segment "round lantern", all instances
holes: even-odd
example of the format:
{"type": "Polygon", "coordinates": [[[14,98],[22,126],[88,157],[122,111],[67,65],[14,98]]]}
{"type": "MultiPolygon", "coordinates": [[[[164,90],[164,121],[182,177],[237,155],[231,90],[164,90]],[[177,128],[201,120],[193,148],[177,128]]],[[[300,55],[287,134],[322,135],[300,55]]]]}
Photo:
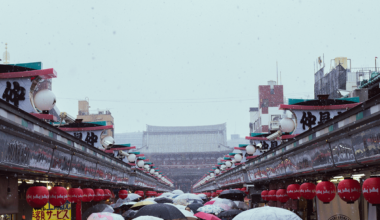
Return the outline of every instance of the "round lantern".
{"type": "Polygon", "coordinates": [[[128,191],[126,190],[120,190],[118,193],[118,195],[120,199],[124,199],[128,197],[128,191]]]}
{"type": "Polygon", "coordinates": [[[278,191],[277,189],[276,196],[277,201],[280,201],[282,203],[286,203],[289,199],[289,198],[285,189],[279,189],[278,191]]]}
{"type": "Polygon", "coordinates": [[[277,201],[276,195],[276,191],[278,190],[270,190],[268,193],[268,197],[267,195],[268,201],[277,201]]]}
{"type": "Polygon", "coordinates": [[[110,190],[108,189],[104,189],[104,196],[103,200],[106,200],[111,198],[112,194],[110,190]]]}
{"type": "Polygon", "coordinates": [[[288,197],[295,200],[300,199],[300,193],[299,188],[300,190],[300,185],[298,184],[292,184],[287,187],[287,193],[288,197]]]}
{"type": "Polygon", "coordinates": [[[318,183],[316,187],[316,195],[320,201],[321,200],[324,204],[327,204],[331,202],[335,197],[336,193],[336,188],[334,184],[332,182],[328,181],[323,181],[319,183],[318,183]]]}
{"type": "Polygon", "coordinates": [[[380,204],[380,195],[379,191],[380,185],[380,177],[372,177],[370,178],[365,180],[362,187],[362,190],[364,198],[370,203],[375,205],[380,204]]]}
{"type": "Polygon", "coordinates": [[[216,193],[218,197],[222,191],[223,193],[223,190],[217,190],[216,193]]]}
{"type": "Polygon", "coordinates": [[[49,199],[49,192],[47,188],[43,186],[33,186],[29,188],[28,189],[26,193],[26,200],[28,204],[32,207],[36,209],[40,209],[42,208],[48,203],[49,199]]]}
{"type": "Polygon", "coordinates": [[[145,166],[144,164],[144,168],[149,171],[150,167],[147,163],[145,166]]]}
{"type": "Polygon", "coordinates": [[[207,197],[211,197],[211,193],[209,192],[207,192],[205,193],[207,197]]]}
{"type": "Polygon", "coordinates": [[[85,202],[91,202],[94,198],[95,194],[93,189],[89,188],[84,188],[83,191],[83,197],[82,201],[85,202]]]}
{"type": "Polygon", "coordinates": [[[232,165],[233,164],[229,161],[225,161],[227,162],[225,163],[227,168],[230,168],[232,165]]]}
{"type": "Polygon", "coordinates": [[[347,178],[339,182],[338,187],[338,194],[340,198],[350,204],[354,203],[355,201],[359,199],[361,191],[361,186],[359,182],[351,178],[347,178]]]}
{"type": "Polygon", "coordinates": [[[152,176],[155,172],[155,170],[154,169],[150,169],[150,174],[152,174],[152,176]]]}
{"type": "Polygon", "coordinates": [[[220,170],[219,169],[215,169],[215,174],[219,174],[220,172],[220,170]]]}
{"type": "Polygon", "coordinates": [[[227,165],[222,164],[224,165],[221,165],[220,169],[223,170],[225,170],[226,166],[227,165]]]}
{"type": "Polygon", "coordinates": [[[136,155],[132,153],[128,155],[128,160],[130,163],[134,163],[136,159],[136,155]]]}
{"type": "Polygon", "coordinates": [[[83,190],[79,188],[70,188],[68,191],[68,201],[71,203],[77,203],[82,201],[83,197],[83,190]]]}
{"type": "Polygon", "coordinates": [[[144,197],[144,192],[142,191],[135,191],[135,194],[137,194],[141,196],[142,197],[144,197]]]}
{"type": "Polygon", "coordinates": [[[281,130],[283,132],[291,133],[295,128],[295,124],[293,120],[289,118],[288,118],[286,114],[284,114],[283,118],[280,120],[281,130]]]}
{"type": "Polygon", "coordinates": [[[236,154],[235,153],[234,158],[237,163],[241,162],[242,158],[242,155],[240,154],[236,154]]]}
{"type": "Polygon", "coordinates": [[[315,188],[316,188],[315,184],[311,183],[303,183],[300,187],[300,192],[301,196],[308,200],[312,200],[316,195],[316,193],[315,188]]]}
{"type": "Polygon", "coordinates": [[[63,205],[66,201],[68,198],[67,193],[68,195],[66,188],[65,188],[61,186],[54,186],[49,192],[49,203],[55,207],[59,207],[63,205]]]}
{"type": "Polygon", "coordinates": [[[247,154],[252,155],[255,153],[256,149],[252,144],[249,144],[246,148],[246,150],[247,154]]]}
{"type": "Polygon", "coordinates": [[[94,192],[95,196],[94,194],[94,198],[93,201],[98,202],[103,200],[104,198],[104,190],[102,189],[95,189],[94,192]]]}
{"type": "Polygon", "coordinates": [[[144,166],[144,160],[138,160],[137,165],[138,167],[143,168],[144,166]]]}
{"type": "Polygon", "coordinates": [[[261,196],[264,201],[268,201],[269,200],[268,197],[268,191],[267,190],[263,190],[261,193],[261,196]]]}
{"type": "Polygon", "coordinates": [[[216,197],[217,196],[216,192],[212,192],[211,195],[211,197],[216,197]]]}
{"type": "Polygon", "coordinates": [[[157,193],[154,191],[147,191],[145,194],[146,196],[151,197],[156,196],[157,193]]]}
{"type": "Polygon", "coordinates": [[[39,109],[39,110],[46,111],[50,110],[55,107],[56,99],[55,95],[51,90],[45,89],[44,90],[40,90],[34,97],[34,101],[35,107],[39,109]]]}

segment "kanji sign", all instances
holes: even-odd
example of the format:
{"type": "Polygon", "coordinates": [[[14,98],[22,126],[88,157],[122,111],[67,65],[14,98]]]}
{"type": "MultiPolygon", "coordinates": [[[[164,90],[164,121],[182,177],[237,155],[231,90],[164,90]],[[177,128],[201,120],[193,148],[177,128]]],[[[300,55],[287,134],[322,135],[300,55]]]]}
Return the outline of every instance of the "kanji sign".
{"type": "Polygon", "coordinates": [[[67,202],[63,205],[59,207],[55,207],[47,203],[44,208],[40,209],[41,210],[35,209],[33,209],[33,211],[32,220],[71,220],[71,203],[67,202]]]}
{"type": "Polygon", "coordinates": [[[293,134],[299,134],[304,132],[318,125],[322,124],[336,116],[341,113],[346,111],[346,109],[340,109],[336,110],[290,110],[295,114],[297,121],[297,126],[293,134]]]}
{"type": "Polygon", "coordinates": [[[79,139],[83,140],[84,141],[88,144],[97,148],[103,149],[102,145],[101,144],[101,135],[103,131],[104,130],[94,130],[92,131],[69,131],[68,133],[74,136],[79,139]]]}

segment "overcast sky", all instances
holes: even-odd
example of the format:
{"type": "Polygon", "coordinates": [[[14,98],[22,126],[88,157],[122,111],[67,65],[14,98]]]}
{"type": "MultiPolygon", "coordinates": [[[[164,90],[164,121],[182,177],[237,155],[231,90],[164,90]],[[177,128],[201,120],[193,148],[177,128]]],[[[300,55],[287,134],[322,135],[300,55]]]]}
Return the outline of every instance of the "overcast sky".
{"type": "Polygon", "coordinates": [[[180,0],[166,1],[121,0],[103,1],[10,1],[0,0],[0,53],[7,42],[12,63],[42,61],[44,68],[54,68],[59,76],[53,80],[53,91],[56,95],[58,108],[76,117],[78,109],[78,100],[89,97],[91,110],[109,109],[115,117],[115,133],[145,130],[146,124],[165,126],[187,126],[226,123],[228,135],[235,133],[245,136],[249,134],[249,107],[258,107],[258,85],[267,84],[267,80],[276,80],[276,60],[282,75],[282,81],[286,98],[313,98],[314,72],[314,63],[318,56],[325,56],[327,71],[331,59],[340,56],[351,58],[353,67],[374,67],[374,56],[380,56],[378,22],[380,1],[290,1],[280,0],[262,1],[214,0],[184,1],[180,0]]]}

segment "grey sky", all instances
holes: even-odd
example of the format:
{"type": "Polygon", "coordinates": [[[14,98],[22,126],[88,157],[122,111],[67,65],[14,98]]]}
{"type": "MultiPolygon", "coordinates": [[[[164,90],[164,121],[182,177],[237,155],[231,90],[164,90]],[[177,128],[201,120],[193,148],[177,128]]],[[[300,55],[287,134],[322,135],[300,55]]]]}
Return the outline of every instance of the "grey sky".
{"type": "Polygon", "coordinates": [[[116,133],[143,130],[146,124],[166,126],[182,126],[216,124],[227,122],[227,134],[237,133],[248,136],[249,107],[256,107],[258,102],[258,86],[276,78],[276,60],[278,61],[286,98],[313,98],[313,83],[314,61],[324,53],[328,70],[329,60],[341,55],[351,58],[353,67],[374,66],[374,57],[379,55],[378,9],[380,1],[235,1],[156,1],[48,1],[1,1],[0,14],[0,52],[4,52],[4,43],[8,43],[12,63],[42,61],[45,68],[55,68],[59,77],[53,81],[53,90],[57,97],[57,104],[61,111],[66,111],[72,115],[77,115],[77,100],[89,97],[92,110],[109,108],[114,116],[116,133]]]}

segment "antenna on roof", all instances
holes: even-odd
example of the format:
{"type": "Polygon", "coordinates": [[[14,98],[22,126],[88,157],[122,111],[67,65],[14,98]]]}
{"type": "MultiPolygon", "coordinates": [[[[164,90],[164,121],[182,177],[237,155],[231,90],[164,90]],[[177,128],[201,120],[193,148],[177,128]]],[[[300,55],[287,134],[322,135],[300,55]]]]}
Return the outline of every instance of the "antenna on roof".
{"type": "Polygon", "coordinates": [[[4,63],[3,61],[4,64],[9,64],[10,55],[8,51],[7,50],[7,43],[5,43],[5,52],[3,54],[4,63]]]}
{"type": "Polygon", "coordinates": [[[276,60],[276,65],[277,79],[277,86],[278,84],[278,62],[276,60]]]}

